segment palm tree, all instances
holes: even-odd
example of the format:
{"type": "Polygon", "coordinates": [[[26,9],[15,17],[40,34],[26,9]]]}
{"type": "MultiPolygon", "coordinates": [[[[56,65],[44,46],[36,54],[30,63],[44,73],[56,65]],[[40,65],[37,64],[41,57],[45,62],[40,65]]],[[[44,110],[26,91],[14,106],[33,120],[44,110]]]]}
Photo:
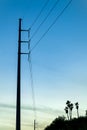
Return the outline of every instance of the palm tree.
{"type": "Polygon", "coordinates": [[[71,121],[72,117],[72,113],[73,105],[68,99],[66,103],[66,104],[69,110],[69,118],[71,121]]]}
{"type": "Polygon", "coordinates": [[[86,111],[86,114],[85,114],[87,118],[87,111],[86,109],[85,113],[86,111]]]}
{"type": "Polygon", "coordinates": [[[68,109],[68,107],[64,107],[66,108],[64,109],[67,115],[68,120],[69,120],[68,109]]]}
{"type": "Polygon", "coordinates": [[[66,104],[68,108],[69,112],[69,120],[70,118],[70,114],[71,116],[70,111],[70,106],[71,102],[68,100],[67,100],[66,104]]]}
{"type": "Polygon", "coordinates": [[[69,109],[70,107],[71,102],[69,100],[68,99],[66,103],[66,104],[69,109]]]}
{"type": "Polygon", "coordinates": [[[79,110],[79,105],[77,101],[75,104],[77,111],[77,117],[79,117],[79,113],[78,108],[79,110]]]}
{"type": "Polygon", "coordinates": [[[70,107],[70,121],[72,119],[72,115],[73,105],[71,102],[70,107]]]}

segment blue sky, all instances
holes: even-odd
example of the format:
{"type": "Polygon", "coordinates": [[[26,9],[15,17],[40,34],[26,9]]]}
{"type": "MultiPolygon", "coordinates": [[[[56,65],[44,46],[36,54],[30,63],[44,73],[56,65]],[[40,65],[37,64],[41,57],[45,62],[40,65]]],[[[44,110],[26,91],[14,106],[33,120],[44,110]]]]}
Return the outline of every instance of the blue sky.
{"type": "MultiPolygon", "coordinates": [[[[48,117],[50,118],[49,122],[57,116],[60,115],[64,115],[64,110],[65,104],[67,99],[71,100],[74,103],[78,101],[80,105],[80,115],[84,115],[87,108],[87,93],[86,95],[87,87],[87,46],[87,28],[86,24],[87,22],[87,4],[86,0],[76,0],[78,1],[73,0],[71,4],[47,34],[41,41],[38,45],[32,52],[31,54],[33,70],[33,75],[35,94],[36,102],[37,110],[38,108],[37,117],[38,123],[41,123],[45,125],[48,123],[48,117]],[[49,109],[53,113],[48,115],[43,113],[44,111],[48,111],[49,109]],[[43,112],[40,112],[39,109],[43,111],[43,112]],[[56,109],[58,112],[57,114],[56,109]]],[[[15,106],[16,102],[16,97],[17,63],[17,55],[18,33],[18,19],[21,18],[23,19],[22,23],[22,27],[27,30],[31,25],[43,6],[46,0],[0,0],[0,105],[1,110],[0,114],[3,113],[0,119],[1,122],[0,127],[1,128],[5,129],[4,122],[7,123],[9,129],[13,130],[15,122],[15,109],[9,106],[15,106]],[[8,111],[11,110],[11,113],[8,119],[8,111]],[[3,116],[6,111],[7,115],[3,116]],[[1,105],[6,103],[6,106],[1,105]],[[9,122],[11,122],[11,126],[10,127],[9,122]]],[[[32,96],[31,92],[30,80],[29,65],[27,56],[22,56],[22,105],[28,107],[32,107],[32,96]]],[[[60,0],[58,4],[46,21],[31,41],[31,49],[47,29],[52,23],[56,17],[62,10],[69,0],[64,1],[60,0]]],[[[57,0],[50,0],[47,6],[38,20],[35,24],[31,29],[30,34],[31,36],[49,11],[53,5],[57,0]]],[[[31,123],[33,120],[33,112],[29,111],[30,118],[25,118],[23,114],[23,122],[28,123],[28,119],[31,123]]],[[[27,51],[27,47],[23,46],[23,50],[27,51]]],[[[28,38],[25,33],[23,37],[28,38]]],[[[25,128],[30,128],[27,124],[25,128]]],[[[26,112],[26,110],[22,110],[26,112]]],[[[75,109],[74,112],[75,114],[75,109]]]]}

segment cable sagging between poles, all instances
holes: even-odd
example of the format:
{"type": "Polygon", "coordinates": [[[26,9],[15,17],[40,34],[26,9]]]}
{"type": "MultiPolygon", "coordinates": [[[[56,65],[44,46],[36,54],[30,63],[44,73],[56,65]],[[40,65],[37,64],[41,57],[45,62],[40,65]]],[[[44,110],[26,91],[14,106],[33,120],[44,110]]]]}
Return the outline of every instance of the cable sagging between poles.
{"type": "Polygon", "coordinates": [[[59,1],[60,0],[57,0],[52,7],[46,16],[37,28],[31,37],[32,40],[33,38],[37,33],[41,27],[45,22],[50,15],[57,5],[59,1]]]}
{"type": "Polygon", "coordinates": [[[33,105],[34,117],[36,120],[36,108],[35,95],[34,86],[33,79],[32,66],[31,57],[31,53],[29,53],[29,57],[28,61],[29,59],[29,64],[30,76],[31,83],[32,95],[33,105]]]}
{"type": "Polygon", "coordinates": [[[49,1],[50,0],[46,0],[45,4],[44,5],[39,13],[36,17],[32,24],[31,24],[30,28],[32,28],[39,18],[46,7],[49,1]]]}
{"type": "Polygon", "coordinates": [[[31,49],[32,52],[35,48],[46,35],[53,26],[61,16],[69,6],[71,4],[72,0],[70,0],[68,3],[61,12],[56,18],[46,31],[44,33],[41,37],[31,49]]]}

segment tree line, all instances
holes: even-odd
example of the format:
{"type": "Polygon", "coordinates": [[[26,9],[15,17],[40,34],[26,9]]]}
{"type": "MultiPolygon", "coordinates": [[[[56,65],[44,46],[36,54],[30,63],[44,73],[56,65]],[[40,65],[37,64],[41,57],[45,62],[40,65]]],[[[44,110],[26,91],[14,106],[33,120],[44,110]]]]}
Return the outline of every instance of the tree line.
{"type": "MultiPolygon", "coordinates": [[[[67,105],[64,110],[65,110],[65,111],[67,115],[67,119],[70,120],[72,119],[72,111],[74,107],[74,104],[70,102],[72,101],[67,100],[66,105],[67,105]]],[[[75,105],[77,112],[77,117],[79,117],[79,103],[77,102],[76,101],[75,105]]]]}
{"type": "Polygon", "coordinates": [[[66,104],[65,109],[64,109],[67,116],[67,118],[64,117],[64,116],[56,118],[53,122],[52,120],[52,123],[43,130],[87,130],[87,109],[85,114],[86,115],[82,117],[80,116],[79,115],[79,103],[77,102],[73,104],[71,101],[67,100],[66,104]],[[72,118],[72,111],[74,107],[75,106],[77,113],[77,118],[72,118]]]}

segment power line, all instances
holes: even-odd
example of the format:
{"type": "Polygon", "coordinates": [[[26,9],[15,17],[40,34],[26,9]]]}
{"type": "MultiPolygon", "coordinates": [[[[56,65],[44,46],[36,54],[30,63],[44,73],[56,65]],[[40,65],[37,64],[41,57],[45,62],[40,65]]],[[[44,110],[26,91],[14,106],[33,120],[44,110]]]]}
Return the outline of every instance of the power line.
{"type": "Polygon", "coordinates": [[[30,75],[31,84],[32,94],[33,105],[34,117],[36,120],[36,104],[35,95],[34,86],[33,79],[32,66],[31,57],[31,53],[29,51],[29,60],[28,58],[29,62],[30,75]]]}
{"type": "Polygon", "coordinates": [[[34,37],[39,30],[40,28],[44,23],[52,12],[55,8],[57,5],[59,1],[60,0],[57,0],[52,7],[44,19],[37,28],[31,37],[31,39],[34,37]]]}
{"type": "Polygon", "coordinates": [[[68,2],[68,3],[61,12],[56,18],[53,22],[45,32],[41,37],[31,49],[31,51],[34,50],[34,49],[40,42],[45,36],[53,26],[61,16],[71,3],[73,1],[71,0],[68,2]]]}
{"type": "Polygon", "coordinates": [[[43,12],[49,1],[50,0],[46,0],[45,4],[44,5],[35,19],[31,25],[30,28],[32,28],[41,15],[42,11],[43,12]]]}

